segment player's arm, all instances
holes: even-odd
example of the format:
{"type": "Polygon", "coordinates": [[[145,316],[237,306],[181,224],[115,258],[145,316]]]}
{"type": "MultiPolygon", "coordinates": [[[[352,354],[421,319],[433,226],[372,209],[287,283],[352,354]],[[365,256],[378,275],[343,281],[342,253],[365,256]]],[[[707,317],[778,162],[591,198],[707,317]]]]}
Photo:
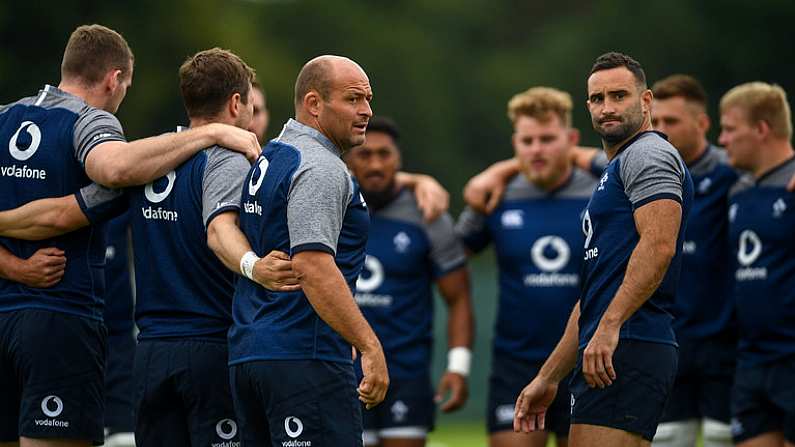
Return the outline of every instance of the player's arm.
{"type": "Polygon", "coordinates": [[[573,165],[578,168],[588,172],[594,171],[594,161],[597,160],[597,157],[600,152],[599,148],[576,146],[570,149],[570,159],[573,165]]]}
{"type": "Polygon", "coordinates": [[[428,222],[433,221],[447,211],[449,207],[449,193],[441,184],[432,177],[427,175],[421,174],[402,172],[398,172],[395,178],[396,184],[400,187],[405,187],[413,190],[418,206],[423,214],[423,218],[428,222]]]}
{"type": "Polygon", "coordinates": [[[383,351],[380,342],[358,307],[349,288],[335,262],[334,257],[330,252],[307,250],[293,254],[293,267],[303,292],[318,315],[334,330],[360,352],[364,378],[358,390],[361,401],[365,403],[368,409],[380,403],[384,398],[389,383],[383,351]]]}
{"type": "Polygon", "coordinates": [[[565,378],[576,365],[578,342],[578,322],[580,315],[580,306],[579,301],[572,310],[563,335],[553,351],[544,363],[538,374],[522,391],[518,397],[515,407],[514,430],[528,433],[545,428],[545,414],[547,409],[552,403],[557,392],[559,382],[565,378]]]}
{"type": "Polygon", "coordinates": [[[66,260],[64,252],[54,247],[38,249],[29,259],[20,259],[0,244],[0,278],[20,283],[29,287],[40,288],[51,287],[59,282],[65,273],[66,260]]]}
{"type": "Polygon", "coordinates": [[[210,222],[207,228],[207,244],[226,267],[235,273],[245,276],[266,288],[277,291],[292,291],[300,289],[292,269],[292,265],[288,255],[278,251],[273,251],[263,258],[259,258],[252,250],[247,239],[238,226],[238,211],[227,211],[216,215],[210,222]]]}
{"type": "Polygon", "coordinates": [[[601,388],[610,385],[616,376],[612,361],[612,353],[617,345],[621,326],[649,298],[661,283],[676,252],[676,246],[682,213],[681,203],[671,199],[661,199],[643,205],[634,212],[635,225],[640,238],[630,257],[623,282],[602,317],[596,331],[583,354],[583,372],[586,380],[590,386],[601,388]]]}
{"type": "Polygon", "coordinates": [[[117,188],[148,183],[164,175],[181,164],[200,150],[217,144],[244,154],[250,160],[255,160],[261,151],[255,135],[248,131],[232,126],[219,123],[213,123],[181,132],[161,135],[137,140],[130,142],[123,141],[123,137],[101,142],[92,146],[90,141],[85,141],[91,131],[102,131],[99,127],[84,126],[88,129],[75,136],[78,158],[84,161],[86,173],[94,181],[111,188],[117,188]]]}
{"type": "Polygon", "coordinates": [[[56,198],[41,199],[30,202],[15,209],[0,212],[0,236],[26,240],[40,240],[58,236],[89,225],[89,220],[81,209],[75,194],[56,198]]]}
{"type": "Polygon", "coordinates": [[[494,210],[499,203],[501,199],[509,179],[519,173],[520,169],[519,161],[515,158],[511,158],[494,163],[485,170],[469,180],[465,186],[463,194],[465,202],[476,211],[487,214],[494,210]]]}
{"type": "Polygon", "coordinates": [[[474,320],[471,301],[471,285],[469,273],[467,266],[462,266],[444,275],[437,280],[438,289],[448,308],[447,334],[448,342],[448,364],[446,372],[442,378],[437,389],[436,401],[440,402],[449,390],[451,397],[440,407],[443,412],[451,412],[461,408],[466,402],[468,395],[468,391],[466,379],[469,373],[471,361],[471,349],[474,336],[474,320]]]}

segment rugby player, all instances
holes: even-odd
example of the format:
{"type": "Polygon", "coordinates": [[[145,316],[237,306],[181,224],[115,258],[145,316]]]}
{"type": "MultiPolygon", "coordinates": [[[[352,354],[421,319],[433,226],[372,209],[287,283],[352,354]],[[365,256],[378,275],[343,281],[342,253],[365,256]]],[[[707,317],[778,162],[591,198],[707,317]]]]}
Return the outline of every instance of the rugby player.
{"type": "MultiPolygon", "coordinates": [[[[0,151],[0,191],[0,208],[10,209],[35,199],[72,194],[66,200],[77,204],[89,219],[99,218],[106,204],[116,193],[96,187],[78,191],[93,180],[110,188],[145,183],[164,174],[201,149],[213,143],[222,143],[254,158],[259,150],[256,138],[249,132],[220,124],[202,127],[181,135],[172,134],[127,142],[117,119],[113,116],[132,82],[133,56],[126,41],[116,32],[100,25],[80,26],[72,33],[64,53],[59,87],[47,86],[37,94],[0,108],[0,141],[7,150],[0,151]]],[[[87,227],[67,237],[43,242],[28,242],[3,238],[4,254],[26,259],[43,247],[58,247],[71,261],[57,285],[44,289],[33,289],[24,284],[4,279],[0,280],[0,395],[7,396],[0,404],[0,441],[8,444],[80,446],[103,442],[105,334],[102,319],[103,268],[104,244],[101,232],[87,227]]]]}
{"type": "Polygon", "coordinates": [[[271,140],[249,174],[243,192],[240,225],[255,251],[246,255],[253,259],[272,250],[288,251],[302,291],[288,293],[271,291],[246,280],[237,283],[233,308],[234,323],[229,335],[232,390],[243,444],[251,446],[278,445],[314,445],[353,446],[362,444],[362,417],[357,395],[369,410],[383,400],[389,381],[381,344],[355,303],[352,292],[364,262],[369,219],[366,203],[340,156],[352,147],[363,144],[371,110],[372,91],[366,74],[358,64],[340,56],[320,56],[304,64],[295,83],[295,118],[288,121],[277,139],[271,140]],[[363,378],[357,388],[351,353],[351,344],[360,352],[363,378]]]}
{"type": "Polygon", "coordinates": [[[571,127],[572,100],[568,93],[548,87],[534,87],[513,97],[508,104],[508,115],[514,127],[512,142],[521,172],[509,181],[505,192],[488,215],[467,208],[459,219],[457,230],[470,252],[479,252],[492,242],[495,247],[499,272],[499,301],[494,340],[487,412],[491,447],[531,446],[544,447],[549,433],[555,434],[558,447],[567,445],[569,426],[569,398],[566,383],[561,385],[556,398],[547,411],[545,430],[526,435],[513,432],[514,404],[528,377],[534,377],[561,337],[568,318],[579,296],[579,271],[583,261],[579,251],[584,241],[579,220],[596,182],[594,176],[571,166],[570,151],[578,143],[579,133],[571,127]]]}
{"type": "Polygon", "coordinates": [[[795,249],[795,236],[792,231],[795,220],[795,198],[785,187],[795,173],[795,153],[791,144],[792,130],[791,111],[784,91],[780,86],[759,82],[738,85],[723,96],[720,103],[721,129],[719,143],[725,146],[732,166],[747,172],[730,191],[730,203],[728,212],[730,245],[735,259],[732,270],[739,328],[739,352],[731,403],[733,440],[740,447],[772,447],[795,446],[795,309],[795,258],[792,254],[795,249]]]}
{"type": "Polygon", "coordinates": [[[677,288],[684,231],[693,193],[692,182],[682,159],[674,147],[651,129],[652,92],[646,87],[645,74],[637,61],[623,54],[612,52],[597,57],[588,80],[588,106],[594,128],[600,135],[610,162],[596,185],[582,219],[582,229],[585,236],[581,296],[570,317],[562,338],[537,375],[517,398],[514,425],[516,431],[531,432],[545,427],[545,414],[557,392],[559,382],[574,368],[571,383],[571,425],[568,442],[575,447],[597,445],[650,446],[674,380],[678,355],[669,311],[677,288]]]}
{"type": "MultiPolygon", "coordinates": [[[[470,369],[473,328],[470,283],[464,250],[454,233],[453,220],[447,213],[429,223],[425,220],[411,191],[398,185],[396,176],[401,163],[401,154],[398,146],[399,132],[393,121],[384,117],[373,117],[368,124],[365,144],[356,147],[344,154],[347,165],[360,184],[371,218],[364,269],[356,284],[356,301],[382,343],[390,372],[390,387],[384,402],[374,410],[364,412],[364,442],[366,446],[399,447],[422,447],[435,422],[434,392],[431,380],[431,367],[433,304],[432,283],[436,284],[448,308],[448,369],[437,385],[436,399],[438,403],[450,391],[450,398],[440,407],[444,412],[454,411],[464,405],[468,395],[466,379],[470,369]]],[[[361,365],[357,362],[357,373],[361,378],[361,365]]]]}

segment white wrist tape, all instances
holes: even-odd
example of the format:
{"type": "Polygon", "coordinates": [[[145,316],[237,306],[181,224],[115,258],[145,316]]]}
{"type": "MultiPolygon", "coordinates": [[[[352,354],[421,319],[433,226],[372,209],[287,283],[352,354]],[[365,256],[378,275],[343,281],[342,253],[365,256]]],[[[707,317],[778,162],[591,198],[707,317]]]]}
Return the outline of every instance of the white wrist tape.
{"type": "Polygon", "coordinates": [[[459,374],[466,377],[469,375],[471,366],[472,353],[470,349],[465,347],[454,347],[448,351],[448,362],[447,371],[459,374]]]}
{"type": "Polygon", "coordinates": [[[240,270],[241,274],[249,279],[253,280],[253,273],[254,265],[261,259],[252,251],[247,251],[242,257],[240,261],[240,270]]]}

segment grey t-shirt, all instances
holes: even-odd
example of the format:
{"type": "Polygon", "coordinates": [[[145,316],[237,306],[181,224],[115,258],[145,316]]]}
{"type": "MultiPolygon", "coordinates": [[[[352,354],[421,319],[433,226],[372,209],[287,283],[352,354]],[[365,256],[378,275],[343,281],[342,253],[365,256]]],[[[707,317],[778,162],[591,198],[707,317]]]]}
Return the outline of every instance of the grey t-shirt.
{"type": "Polygon", "coordinates": [[[204,150],[205,156],[207,157],[202,179],[202,217],[205,227],[209,224],[213,217],[221,212],[240,209],[241,192],[251,165],[242,154],[225,149],[218,146],[215,146],[204,150]]]}
{"type": "Polygon", "coordinates": [[[620,175],[626,195],[635,208],[639,207],[647,199],[653,196],[664,195],[673,195],[681,202],[683,185],[686,168],[676,149],[665,140],[652,133],[641,136],[634,144],[637,146],[630,151],[623,151],[616,156],[620,161],[620,175]]]}

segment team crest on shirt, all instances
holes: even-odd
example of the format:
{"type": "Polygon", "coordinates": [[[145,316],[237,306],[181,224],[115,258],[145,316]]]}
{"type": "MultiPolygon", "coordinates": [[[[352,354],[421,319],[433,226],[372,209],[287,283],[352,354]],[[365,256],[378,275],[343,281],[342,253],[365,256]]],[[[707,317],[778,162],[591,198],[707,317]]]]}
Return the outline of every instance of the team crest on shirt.
{"type": "Polygon", "coordinates": [[[786,204],[782,198],[779,198],[774,202],[773,207],[773,217],[776,218],[780,218],[787,209],[787,205],[786,204]]]}
{"type": "Polygon", "coordinates": [[[708,193],[710,188],[711,187],[713,182],[712,181],[708,176],[707,178],[705,178],[700,182],[699,183],[698,188],[698,192],[703,195],[708,193]]]}
{"type": "Polygon", "coordinates": [[[509,229],[515,229],[522,228],[524,224],[524,220],[523,216],[524,214],[523,210],[515,210],[507,210],[502,213],[501,218],[501,223],[504,228],[509,229]]]}
{"type": "Polygon", "coordinates": [[[411,239],[405,232],[401,231],[393,238],[394,247],[395,245],[395,250],[399,253],[405,253],[408,249],[411,243],[411,239]]]}
{"type": "Polygon", "coordinates": [[[605,172],[603,176],[601,178],[599,182],[599,185],[597,189],[599,191],[603,191],[605,188],[605,184],[607,181],[609,177],[609,173],[607,172],[605,172]]]}
{"type": "Polygon", "coordinates": [[[409,407],[401,400],[398,400],[391,406],[390,410],[392,414],[394,422],[404,422],[409,411],[409,407]]]}

